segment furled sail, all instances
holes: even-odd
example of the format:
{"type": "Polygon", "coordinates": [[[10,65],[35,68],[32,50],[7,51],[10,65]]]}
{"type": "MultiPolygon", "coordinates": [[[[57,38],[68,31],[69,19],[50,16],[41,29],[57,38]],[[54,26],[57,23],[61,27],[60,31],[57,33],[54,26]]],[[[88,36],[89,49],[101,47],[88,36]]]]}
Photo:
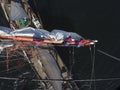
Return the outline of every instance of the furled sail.
{"type": "Polygon", "coordinates": [[[22,7],[22,5],[21,4],[17,2],[11,1],[11,5],[10,16],[10,20],[16,20],[24,18],[28,18],[28,15],[27,14],[22,7]]]}

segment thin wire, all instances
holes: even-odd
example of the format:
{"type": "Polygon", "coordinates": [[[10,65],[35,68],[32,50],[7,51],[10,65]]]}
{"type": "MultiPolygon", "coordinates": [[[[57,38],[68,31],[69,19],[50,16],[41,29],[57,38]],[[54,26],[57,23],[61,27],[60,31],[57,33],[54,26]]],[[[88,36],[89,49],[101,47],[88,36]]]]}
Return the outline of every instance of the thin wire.
{"type": "MultiPolygon", "coordinates": [[[[94,67],[93,65],[94,69],[94,78],[95,80],[95,52],[96,54],[95,50],[96,51],[95,47],[96,48],[94,43],[94,48],[93,55],[93,59],[94,65],[93,63],[94,67]]],[[[94,90],[96,90],[96,82],[94,81],[94,90]]]]}
{"type": "MultiPolygon", "coordinates": [[[[20,58],[18,59],[12,59],[8,61],[10,62],[17,61],[25,59],[26,58],[20,58]]],[[[0,61],[0,64],[3,63],[7,62],[5,61],[0,61]]]]}
{"type": "MultiPolygon", "coordinates": [[[[93,53],[92,52],[91,46],[89,46],[90,52],[92,63],[92,68],[91,75],[91,79],[95,79],[95,46],[94,44],[93,53]]],[[[91,90],[92,86],[92,82],[94,85],[94,90],[96,90],[96,88],[95,81],[91,81],[90,84],[89,90],[90,89],[91,90]]]]}
{"type": "Polygon", "coordinates": [[[115,60],[120,61],[120,58],[118,58],[107,53],[101,50],[97,49],[97,51],[111,58],[115,60]]]}
{"type": "MultiPolygon", "coordinates": [[[[5,58],[7,56],[5,55],[0,55],[0,58],[5,58]]],[[[18,56],[16,55],[11,55],[14,56],[18,56]]]]}
{"type": "MultiPolygon", "coordinates": [[[[104,79],[88,79],[84,80],[80,79],[75,80],[73,79],[38,79],[40,80],[36,79],[33,79],[31,80],[37,82],[42,81],[56,81],[60,82],[67,81],[72,82],[70,81],[81,82],[89,82],[94,81],[98,82],[103,81],[107,81],[120,80],[120,78],[108,78],[104,79]]],[[[21,78],[7,77],[0,77],[0,79],[7,80],[17,80],[26,79],[26,80],[30,78],[21,78]]]]}
{"type": "Polygon", "coordinates": [[[15,66],[9,69],[9,71],[5,70],[0,71],[0,75],[2,73],[11,72],[13,70],[18,71],[16,70],[25,66],[29,65],[30,64],[29,63],[19,66],[15,66]]]}
{"type": "Polygon", "coordinates": [[[9,71],[9,56],[7,50],[6,51],[6,71],[9,71]]]}
{"type": "Polygon", "coordinates": [[[75,58],[74,53],[75,55],[74,50],[75,50],[73,46],[72,49],[73,50],[69,50],[70,58],[72,64],[70,66],[70,74],[72,74],[73,68],[75,62],[75,58]],[[71,56],[72,53],[72,58],[71,56]]]}
{"type": "Polygon", "coordinates": [[[72,81],[79,82],[86,82],[97,81],[95,82],[102,81],[111,81],[116,80],[120,80],[120,78],[108,78],[104,79],[92,79],[80,80],[74,80],[72,81]]]}
{"type": "Polygon", "coordinates": [[[22,49],[24,55],[23,55],[26,59],[28,63],[31,63],[25,50],[22,49]]]}
{"type": "MultiPolygon", "coordinates": [[[[93,62],[92,58],[93,54],[92,56],[92,51],[91,46],[89,46],[90,54],[92,62],[92,66],[91,75],[91,80],[93,79],[93,62]]],[[[90,85],[89,90],[91,90],[92,86],[92,81],[91,82],[90,80],[90,85]]]]}
{"type": "Polygon", "coordinates": [[[73,45],[72,50],[72,65],[71,68],[72,66],[71,70],[72,68],[71,72],[73,69],[73,67],[75,63],[75,50],[73,45]]]}

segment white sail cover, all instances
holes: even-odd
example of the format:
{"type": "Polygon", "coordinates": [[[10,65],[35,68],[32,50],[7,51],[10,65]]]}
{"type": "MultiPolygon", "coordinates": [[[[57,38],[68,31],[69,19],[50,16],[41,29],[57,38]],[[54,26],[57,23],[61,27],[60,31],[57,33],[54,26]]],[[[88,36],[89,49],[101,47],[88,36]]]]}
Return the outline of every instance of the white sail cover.
{"type": "Polygon", "coordinates": [[[10,36],[10,32],[14,31],[13,30],[9,28],[1,26],[0,27],[0,36],[10,36]]]}
{"type": "Polygon", "coordinates": [[[11,1],[10,15],[10,20],[17,20],[23,18],[28,18],[28,15],[27,14],[22,7],[22,5],[21,4],[17,2],[11,1]]]}
{"type": "Polygon", "coordinates": [[[76,41],[81,39],[85,39],[83,37],[78,34],[77,33],[64,31],[64,30],[55,29],[51,31],[51,34],[53,34],[56,40],[64,40],[69,37],[70,37],[76,41]]]}
{"type": "Polygon", "coordinates": [[[14,36],[26,36],[36,38],[43,39],[44,38],[51,39],[50,35],[51,33],[43,29],[38,29],[30,27],[26,27],[28,28],[18,29],[17,29],[11,32],[10,34],[14,36]]]}

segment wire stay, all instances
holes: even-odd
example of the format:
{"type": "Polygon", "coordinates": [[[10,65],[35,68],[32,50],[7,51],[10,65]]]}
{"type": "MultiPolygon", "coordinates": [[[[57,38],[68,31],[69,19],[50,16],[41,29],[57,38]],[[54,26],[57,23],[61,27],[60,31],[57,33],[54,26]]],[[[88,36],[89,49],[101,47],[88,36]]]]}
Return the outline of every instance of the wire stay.
{"type": "Polygon", "coordinates": [[[120,61],[120,58],[118,58],[107,53],[101,50],[97,49],[98,52],[103,54],[115,60],[120,61]]]}

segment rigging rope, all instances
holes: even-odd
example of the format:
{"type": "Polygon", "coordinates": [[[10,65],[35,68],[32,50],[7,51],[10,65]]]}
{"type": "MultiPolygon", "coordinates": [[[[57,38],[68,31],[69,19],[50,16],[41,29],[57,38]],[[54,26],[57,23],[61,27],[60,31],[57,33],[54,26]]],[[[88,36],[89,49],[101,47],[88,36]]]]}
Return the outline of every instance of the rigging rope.
{"type": "MultiPolygon", "coordinates": [[[[10,58],[9,62],[17,61],[22,60],[24,60],[24,58],[20,58],[18,59],[13,59],[11,60],[10,58]]],[[[5,61],[0,61],[0,64],[3,63],[7,62],[5,61]]]]}
{"type": "Polygon", "coordinates": [[[0,71],[0,74],[8,72],[6,73],[9,73],[13,71],[13,70],[17,71],[17,69],[23,68],[23,67],[31,64],[28,63],[20,66],[15,66],[9,69],[9,71],[5,70],[0,71]]]}
{"type": "MultiPolygon", "coordinates": [[[[35,79],[30,80],[36,82],[43,81],[57,81],[61,82],[65,81],[69,81],[82,82],[89,82],[94,81],[98,82],[103,81],[107,81],[120,80],[120,78],[107,78],[105,79],[84,79],[86,80],[78,79],[38,79],[40,80],[36,79],[35,79]]],[[[7,80],[17,80],[26,79],[26,80],[31,78],[21,78],[7,77],[0,77],[0,79],[7,80]]]]}
{"type": "Polygon", "coordinates": [[[74,54],[75,50],[74,47],[73,45],[72,49],[71,51],[69,47],[69,51],[70,57],[69,59],[71,60],[70,65],[70,74],[72,74],[74,63],[75,65],[75,55],[74,57],[75,53],[74,54]],[[72,55],[71,56],[71,54],[72,54],[72,55]]]}
{"type": "MultiPolygon", "coordinates": [[[[89,47],[91,56],[92,64],[91,79],[91,80],[94,79],[95,79],[95,44],[93,47],[93,52],[92,54],[92,49],[90,45],[89,47]]],[[[95,81],[91,81],[90,84],[89,90],[90,89],[91,90],[92,86],[92,82],[94,85],[94,90],[96,90],[96,88],[95,81]]]]}
{"type": "Polygon", "coordinates": [[[107,53],[101,50],[97,49],[98,52],[103,54],[115,60],[120,61],[120,58],[118,58],[107,53]]]}

